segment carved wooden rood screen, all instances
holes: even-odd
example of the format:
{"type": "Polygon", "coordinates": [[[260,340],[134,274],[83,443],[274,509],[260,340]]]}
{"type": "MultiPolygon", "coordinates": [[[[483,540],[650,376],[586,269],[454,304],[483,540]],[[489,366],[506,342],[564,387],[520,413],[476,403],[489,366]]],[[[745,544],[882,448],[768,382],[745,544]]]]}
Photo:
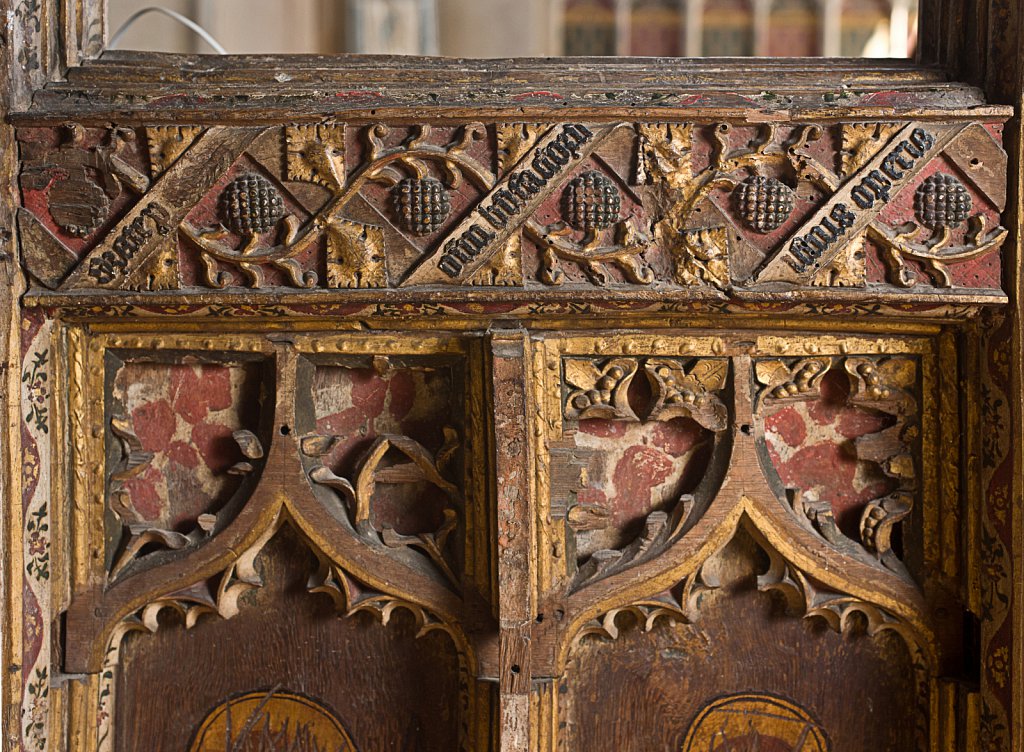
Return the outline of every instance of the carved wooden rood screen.
{"type": "Polygon", "coordinates": [[[889,752],[1011,749],[1010,555],[1012,382],[1003,262],[1011,244],[1004,126],[1014,112],[934,70],[893,62],[871,71],[833,60],[840,87],[817,83],[817,64],[767,63],[725,88],[696,62],[545,62],[436,64],[421,60],[300,58],[284,73],[257,60],[175,59],[188,84],[166,79],[166,60],[111,52],[37,91],[31,106],[16,115],[19,256],[28,282],[18,319],[22,506],[13,519],[11,734],[23,750],[130,751],[611,750],[889,752]]]}

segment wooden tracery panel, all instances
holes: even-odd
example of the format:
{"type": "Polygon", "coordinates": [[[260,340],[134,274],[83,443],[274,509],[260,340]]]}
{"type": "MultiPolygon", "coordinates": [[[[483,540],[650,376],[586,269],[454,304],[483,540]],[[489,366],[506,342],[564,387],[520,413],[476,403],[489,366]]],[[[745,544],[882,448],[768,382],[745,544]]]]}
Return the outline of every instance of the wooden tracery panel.
{"type": "Polygon", "coordinates": [[[920,450],[935,440],[937,428],[921,395],[931,393],[934,365],[925,342],[904,339],[869,343],[852,338],[835,339],[791,336],[752,339],[639,337],[601,348],[593,337],[543,340],[549,366],[561,360],[564,375],[552,374],[548,384],[564,386],[548,402],[553,546],[574,553],[566,576],[555,562],[552,579],[569,579],[569,623],[561,637],[559,711],[567,717],[573,749],[700,749],[761,744],[827,749],[928,748],[931,682],[927,665],[956,665],[962,658],[962,636],[948,626],[926,626],[932,617],[914,587],[911,572],[937,567],[935,537],[955,522],[930,514],[914,515],[915,500],[938,495],[936,468],[921,467],[920,450]],[[696,463],[704,474],[689,493],[658,495],[673,478],[673,444],[664,431],[639,444],[625,425],[635,423],[692,421],[711,432],[709,453],[696,463]],[[617,373],[650,381],[651,393],[619,402],[616,415],[603,408],[631,390],[629,382],[610,387],[610,399],[578,411],[576,401],[617,373]],[[870,732],[851,735],[847,691],[867,693],[877,701],[856,711],[870,732]],[[838,572],[850,575],[864,564],[875,569],[868,601],[854,592],[858,586],[835,579],[838,572]],[[608,453],[629,458],[630,483],[599,471],[608,453]],[[597,530],[616,530],[610,547],[584,551],[578,546],[597,530]],[[622,513],[646,491],[653,507],[632,520],[622,513]],[[583,432],[605,437],[598,452],[571,439],[583,432]],[[578,355],[597,350],[602,356],[581,361],[592,368],[590,381],[578,355]],[[788,455],[772,448],[776,435],[794,451],[788,455]],[[828,555],[811,553],[824,542],[834,548],[828,555]],[[628,707],[620,714],[600,713],[600,707],[628,707]],[[718,706],[724,696],[735,696],[737,703],[718,706]]]}
{"type": "Polygon", "coordinates": [[[978,688],[977,621],[1007,608],[998,547],[984,545],[974,490],[994,478],[975,458],[1001,449],[980,427],[1001,420],[997,397],[981,410],[962,395],[994,376],[982,376],[979,328],[1004,301],[1001,261],[1007,193],[1003,127],[1010,113],[936,74],[896,67],[885,87],[846,71],[841,97],[810,82],[819,70],[779,65],[799,86],[780,98],[766,73],[733,92],[695,84],[702,72],[684,61],[656,82],[634,62],[615,69],[625,91],[611,91],[580,62],[557,68],[577,81],[562,94],[542,62],[500,72],[469,64],[443,104],[426,105],[422,89],[441,75],[424,61],[376,61],[374,72],[325,73],[317,60],[288,74],[306,105],[260,94],[262,73],[197,69],[205,97],[231,97],[231,107],[212,109],[135,60],[111,56],[48,88],[18,121],[21,256],[31,283],[23,340],[28,546],[23,737],[34,746],[92,750],[265,748],[533,750],[578,749],[944,750],[981,735],[991,678],[978,688]],[[162,712],[177,685],[197,686],[162,712]]]}

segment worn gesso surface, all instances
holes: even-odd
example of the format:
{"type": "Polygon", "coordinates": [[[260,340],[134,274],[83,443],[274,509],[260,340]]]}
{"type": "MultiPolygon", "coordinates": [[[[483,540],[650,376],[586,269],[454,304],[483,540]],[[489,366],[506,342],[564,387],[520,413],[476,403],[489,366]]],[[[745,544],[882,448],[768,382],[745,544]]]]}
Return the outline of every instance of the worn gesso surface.
{"type": "Polygon", "coordinates": [[[1009,611],[1009,554],[996,529],[1008,524],[1008,352],[980,344],[1003,308],[1008,192],[1004,129],[1011,112],[928,67],[837,62],[824,80],[817,65],[777,60],[748,72],[687,62],[345,60],[175,59],[109,54],[36,93],[31,108],[13,118],[20,157],[18,231],[29,288],[21,331],[24,585],[20,603],[20,741],[23,749],[122,750],[809,750],[840,752],[1008,750],[1009,643],[994,635],[1009,611]]]}

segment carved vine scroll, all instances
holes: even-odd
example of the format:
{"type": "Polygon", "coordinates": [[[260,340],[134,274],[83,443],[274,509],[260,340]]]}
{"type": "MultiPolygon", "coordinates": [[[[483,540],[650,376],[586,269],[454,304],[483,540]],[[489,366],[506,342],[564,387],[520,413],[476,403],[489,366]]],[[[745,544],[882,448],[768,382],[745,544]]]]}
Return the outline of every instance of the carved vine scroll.
{"type": "MultiPolygon", "coordinates": [[[[669,635],[698,632],[710,606],[737,594],[724,574],[728,547],[749,543],[745,588],[783,623],[827,627],[800,668],[842,678],[844,651],[863,636],[909,655],[918,747],[940,749],[964,740],[980,723],[997,739],[1004,717],[987,711],[992,688],[1011,674],[997,630],[1012,604],[1006,546],[994,529],[1013,517],[1001,442],[1012,361],[1005,351],[977,349],[978,318],[984,308],[1005,303],[1002,247],[1009,237],[1003,124],[1014,113],[978,102],[978,95],[915,68],[915,93],[818,91],[767,105],[774,92],[664,92],[647,72],[635,91],[564,95],[528,84],[535,71],[492,72],[458,107],[411,93],[431,68],[421,61],[376,61],[344,88],[314,62],[294,82],[310,106],[291,112],[288,100],[238,93],[217,102],[164,101],[149,114],[130,99],[78,122],[53,115],[84,91],[65,81],[40,93],[37,114],[16,116],[19,259],[27,276],[22,344],[24,644],[21,732],[41,750],[71,729],[76,752],[113,749],[117,713],[126,713],[122,647],[165,638],[176,618],[198,639],[205,626],[240,623],[276,580],[263,577],[274,535],[294,535],[306,557],[299,594],[325,606],[327,617],[368,614],[393,631],[444,632],[456,646],[459,694],[451,706],[463,750],[573,746],[574,709],[586,706],[565,676],[599,649],[662,641],[657,660],[677,661],[669,635]],[[262,369],[257,387],[224,377],[211,364],[243,360],[262,369]],[[153,399],[135,401],[142,379],[123,378],[126,357],[166,389],[153,399]],[[358,78],[408,79],[400,99],[358,78]],[[973,661],[974,615],[984,620],[985,664],[973,661]],[[989,516],[977,513],[982,483],[991,480],[989,516]],[[984,700],[977,700],[968,670],[981,670],[984,700]],[[217,414],[242,405],[252,414],[228,422],[217,414]],[[964,382],[985,398],[976,406],[961,394],[964,382]]],[[[699,719],[713,718],[731,745],[761,743],[720,720],[732,706],[762,713],[774,689],[772,676],[699,700],[671,747],[722,742],[699,719]]],[[[814,708],[779,699],[780,715],[802,728],[773,738],[826,750],[833,739],[814,708]]],[[[124,60],[109,58],[74,73],[87,83],[124,60]]],[[[366,675],[386,670],[375,654],[352,662],[366,675]]],[[[187,63],[198,78],[223,80],[224,70],[187,63]]],[[[595,75],[583,64],[565,63],[574,81],[595,75]]],[[[400,741],[427,747],[414,722],[400,741]]],[[[753,624],[753,615],[731,614],[732,624],[753,624]]]]}
{"type": "Polygon", "coordinates": [[[25,255],[29,271],[42,285],[69,290],[277,289],[282,290],[416,288],[432,285],[505,286],[542,289],[674,289],[698,299],[734,296],[749,289],[771,298],[785,285],[922,293],[923,282],[941,289],[999,289],[996,253],[1007,236],[998,219],[1005,205],[1005,163],[997,123],[964,120],[948,123],[917,121],[772,124],[741,128],[727,122],[595,123],[352,124],[339,121],[288,125],[282,129],[180,126],[92,130],[72,125],[72,138],[53,150],[40,147],[54,137],[46,130],[26,130],[22,139],[34,157],[21,175],[26,204],[19,221],[33,248],[25,255]],[[82,202],[68,203],[73,190],[82,202]]]}

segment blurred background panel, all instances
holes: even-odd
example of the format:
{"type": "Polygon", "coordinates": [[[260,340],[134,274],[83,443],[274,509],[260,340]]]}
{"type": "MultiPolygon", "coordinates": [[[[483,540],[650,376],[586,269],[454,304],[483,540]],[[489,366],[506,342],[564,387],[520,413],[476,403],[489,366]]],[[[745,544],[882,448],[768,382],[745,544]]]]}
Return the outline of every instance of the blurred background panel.
{"type": "MultiPolygon", "coordinates": [[[[462,57],[511,57],[573,55],[696,56],[803,56],[912,57],[917,27],[917,0],[162,0],[159,5],[194,20],[210,32],[229,53],[342,53],[417,54],[462,57]]],[[[164,15],[151,13],[138,18],[120,41],[118,48],[174,52],[211,52],[211,48],[191,31],[164,15]]],[[[138,10],[154,5],[153,0],[110,0],[110,29],[117,29],[138,10]]]]}
{"type": "MultiPolygon", "coordinates": [[[[334,37],[343,28],[342,17],[346,4],[327,0],[108,0],[109,28],[114,32],[137,11],[156,6],[176,12],[195,21],[213,35],[229,53],[274,53],[339,52],[344,50],[345,40],[334,37]]],[[[117,48],[171,52],[212,52],[211,48],[190,30],[165,15],[151,12],[136,19],[120,41],[117,48]]]]}

